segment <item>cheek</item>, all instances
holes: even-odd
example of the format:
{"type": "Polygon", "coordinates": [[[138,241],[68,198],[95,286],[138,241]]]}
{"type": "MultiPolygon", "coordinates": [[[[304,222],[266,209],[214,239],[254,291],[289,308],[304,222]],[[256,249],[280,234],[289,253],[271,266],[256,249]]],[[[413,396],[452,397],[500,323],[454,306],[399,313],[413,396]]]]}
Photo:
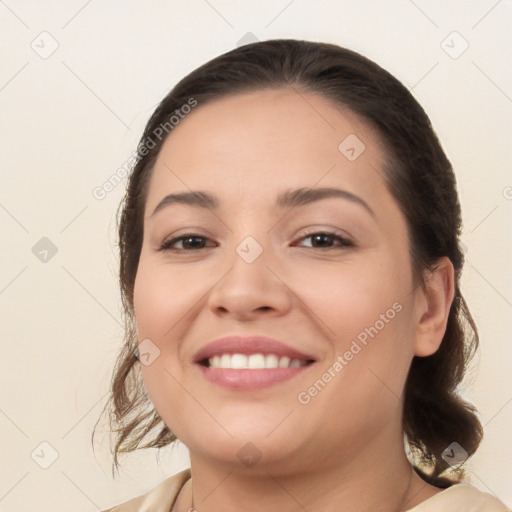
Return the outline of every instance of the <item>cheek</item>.
{"type": "Polygon", "coordinates": [[[141,256],[134,286],[134,305],[135,315],[140,341],[148,337],[158,345],[163,345],[165,338],[171,336],[180,328],[176,325],[179,319],[185,317],[191,308],[191,298],[193,294],[190,287],[178,272],[170,272],[163,267],[141,256]]]}
{"type": "Polygon", "coordinates": [[[383,254],[377,259],[368,259],[360,264],[338,269],[329,274],[328,284],[316,289],[314,296],[319,305],[314,311],[327,327],[326,334],[330,339],[333,352],[324,363],[325,370],[331,367],[338,356],[342,357],[343,370],[336,374],[342,378],[334,379],[342,391],[349,386],[355,402],[365,403],[369,396],[388,388],[396,395],[400,394],[412,357],[412,325],[410,320],[412,311],[409,274],[405,272],[407,261],[398,260],[394,254],[383,254]]]}
{"type": "Polygon", "coordinates": [[[145,351],[150,354],[150,364],[144,364],[141,356],[141,370],[145,386],[154,405],[159,414],[172,431],[181,431],[176,424],[176,410],[186,409],[187,403],[181,384],[187,387],[187,375],[183,373],[184,365],[181,340],[185,338],[195,316],[194,306],[202,307],[198,300],[201,296],[198,287],[201,280],[196,271],[194,274],[196,279],[191,281],[190,275],[184,272],[176,272],[141,255],[134,286],[134,307],[141,354],[145,351]]]}
{"type": "Polygon", "coordinates": [[[174,285],[162,279],[162,273],[156,270],[156,266],[146,264],[143,258],[141,258],[134,286],[134,306],[140,353],[141,351],[141,369],[149,392],[151,387],[158,390],[158,386],[152,386],[152,382],[158,379],[163,379],[165,370],[174,373],[174,366],[178,345],[167,341],[171,335],[176,335],[173,327],[177,321],[179,313],[179,308],[175,301],[177,297],[182,297],[182,294],[173,293],[174,285]],[[143,353],[149,354],[144,361],[143,353]]]}
{"type": "Polygon", "coordinates": [[[394,320],[397,315],[397,311],[407,298],[407,279],[400,271],[392,255],[383,254],[380,258],[367,258],[344,264],[313,268],[303,273],[296,287],[298,294],[326,326],[334,338],[345,340],[353,338],[376,323],[379,331],[383,331],[389,324],[388,320],[394,320]]]}

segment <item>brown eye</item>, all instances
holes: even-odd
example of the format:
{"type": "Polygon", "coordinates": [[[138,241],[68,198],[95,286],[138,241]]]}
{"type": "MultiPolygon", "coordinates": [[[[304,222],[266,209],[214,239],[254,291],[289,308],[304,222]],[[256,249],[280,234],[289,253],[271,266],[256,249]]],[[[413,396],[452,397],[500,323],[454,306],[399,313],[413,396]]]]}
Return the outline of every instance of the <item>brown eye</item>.
{"type": "Polygon", "coordinates": [[[311,233],[301,238],[301,240],[311,239],[312,243],[311,248],[328,249],[336,248],[336,246],[332,246],[333,242],[337,241],[338,243],[337,247],[349,247],[354,245],[352,242],[334,233],[326,232],[314,232],[316,233],[311,233]]]}
{"type": "Polygon", "coordinates": [[[206,248],[205,247],[205,242],[210,239],[198,234],[190,233],[182,236],[171,239],[162,243],[159,250],[164,251],[168,250],[179,251],[192,251],[206,248]],[[182,243],[182,247],[172,247],[178,243],[182,243]]]}

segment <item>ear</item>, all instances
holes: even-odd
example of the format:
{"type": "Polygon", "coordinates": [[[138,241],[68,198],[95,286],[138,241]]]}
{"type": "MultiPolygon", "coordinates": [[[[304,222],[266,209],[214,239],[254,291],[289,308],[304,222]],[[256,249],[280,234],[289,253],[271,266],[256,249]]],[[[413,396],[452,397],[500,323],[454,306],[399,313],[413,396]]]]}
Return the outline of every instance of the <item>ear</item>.
{"type": "Polygon", "coordinates": [[[448,257],[442,257],[434,266],[434,271],[425,271],[425,287],[421,286],[418,289],[416,304],[416,336],[414,346],[414,355],[422,357],[434,354],[438,349],[445,333],[451,305],[453,301],[455,291],[454,274],[454,267],[448,257]]]}

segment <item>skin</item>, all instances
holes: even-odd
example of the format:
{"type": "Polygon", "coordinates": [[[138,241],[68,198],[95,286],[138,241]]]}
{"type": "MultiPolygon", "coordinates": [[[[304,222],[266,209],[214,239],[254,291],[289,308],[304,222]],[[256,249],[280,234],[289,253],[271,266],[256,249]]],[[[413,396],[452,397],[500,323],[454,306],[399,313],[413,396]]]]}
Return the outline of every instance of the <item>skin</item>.
{"type": "Polygon", "coordinates": [[[161,418],[190,451],[192,478],[179,495],[174,511],[186,511],[193,503],[198,512],[246,510],[315,511],[405,511],[440,491],[422,481],[412,470],[402,448],[401,399],[412,357],[434,354],[442,340],[454,291],[453,266],[446,257],[440,260],[436,271],[428,276],[426,288],[414,287],[405,218],[385,185],[382,168],[385,152],[376,132],[354,114],[317,95],[285,88],[240,94],[198,106],[172,132],[163,145],[150,180],[145,211],[144,239],[135,284],[134,302],[139,340],[149,339],[160,349],[160,356],[147,366],[141,365],[146,388],[161,418]],[[232,391],[209,383],[191,362],[197,350],[216,338],[232,334],[270,336],[315,357],[315,364],[292,379],[258,391],[232,391]],[[297,400],[298,393],[309,389],[350,347],[353,340],[397,302],[403,307],[321,391],[304,405],[297,400]],[[274,203],[279,192],[299,188],[338,187],[359,196],[373,209],[374,217],[356,202],[332,197],[291,209],[277,209],[274,203]],[[218,196],[220,204],[217,211],[176,203],[150,215],[166,194],[200,189],[218,196]],[[174,251],[158,251],[162,242],[191,232],[206,237],[204,249],[189,249],[177,241],[174,251]],[[337,148],[350,133],[365,143],[365,150],[351,162],[337,148]],[[261,255],[249,265],[235,249],[249,235],[264,249],[261,255]],[[236,453],[250,441],[262,457],[253,467],[243,466],[236,453]],[[350,239],[355,246],[346,246],[305,235],[328,231],[350,239]]]}

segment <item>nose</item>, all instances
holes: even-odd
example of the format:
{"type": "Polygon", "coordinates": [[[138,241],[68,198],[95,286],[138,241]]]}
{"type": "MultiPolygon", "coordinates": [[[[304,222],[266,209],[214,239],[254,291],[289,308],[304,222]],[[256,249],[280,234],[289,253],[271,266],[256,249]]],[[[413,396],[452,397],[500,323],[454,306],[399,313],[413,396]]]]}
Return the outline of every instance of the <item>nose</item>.
{"type": "Polygon", "coordinates": [[[243,252],[233,251],[223,274],[211,290],[208,299],[208,307],[217,315],[232,316],[238,320],[247,320],[265,317],[276,317],[286,314],[290,309],[293,301],[292,292],[286,282],[286,278],[280,270],[278,258],[273,258],[271,254],[272,250],[263,247],[263,252],[253,261],[243,256],[243,252]]]}

